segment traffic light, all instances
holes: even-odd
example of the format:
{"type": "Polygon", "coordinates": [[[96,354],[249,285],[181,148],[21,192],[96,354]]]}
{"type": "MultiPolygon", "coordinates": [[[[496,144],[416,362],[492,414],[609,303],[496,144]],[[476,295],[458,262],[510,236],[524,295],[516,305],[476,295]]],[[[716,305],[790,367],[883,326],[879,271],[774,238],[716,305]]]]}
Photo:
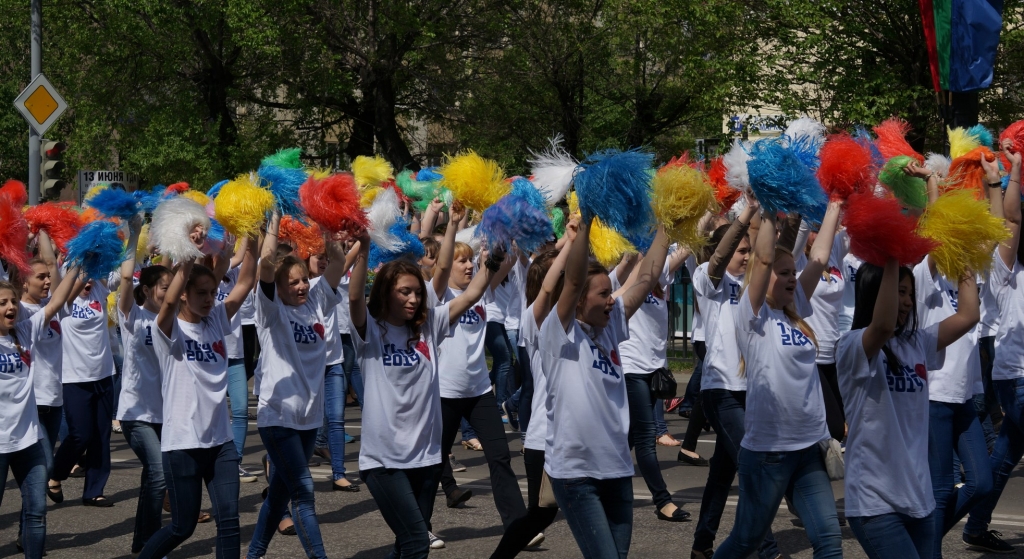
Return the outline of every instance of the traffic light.
{"type": "Polygon", "coordinates": [[[66,182],[60,178],[65,165],[61,159],[63,153],[67,148],[66,142],[52,141],[43,139],[41,145],[41,182],[40,189],[42,198],[53,199],[58,197],[61,190],[66,186],[66,182]]]}

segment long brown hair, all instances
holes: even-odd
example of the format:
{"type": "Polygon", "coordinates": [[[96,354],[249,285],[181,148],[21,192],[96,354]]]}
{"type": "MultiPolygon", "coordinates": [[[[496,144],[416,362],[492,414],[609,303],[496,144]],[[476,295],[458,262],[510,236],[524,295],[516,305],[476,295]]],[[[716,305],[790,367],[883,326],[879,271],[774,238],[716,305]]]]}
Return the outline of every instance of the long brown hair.
{"type": "Polygon", "coordinates": [[[419,266],[405,260],[395,260],[384,265],[378,272],[372,285],[367,308],[369,315],[375,320],[386,330],[385,318],[390,313],[389,302],[391,293],[399,278],[404,275],[409,275],[415,277],[420,287],[421,299],[412,319],[407,321],[406,325],[410,331],[410,337],[407,341],[407,347],[420,338],[420,329],[427,319],[427,287],[419,266]]]}
{"type": "MultiPolygon", "coordinates": [[[[527,277],[525,294],[527,308],[536,300],[542,288],[544,280],[552,263],[559,253],[557,250],[549,250],[536,257],[531,263],[527,271],[527,277]]],[[[557,301],[564,284],[564,274],[561,275],[552,294],[552,301],[557,301]]]]}
{"type": "Polygon", "coordinates": [[[581,311],[581,307],[584,303],[593,278],[598,275],[609,275],[608,270],[605,268],[595,260],[591,260],[588,265],[587,276],[582,286],[582,289],[579,300],[577,302],[576,310],[577,314],[581,311]]]}

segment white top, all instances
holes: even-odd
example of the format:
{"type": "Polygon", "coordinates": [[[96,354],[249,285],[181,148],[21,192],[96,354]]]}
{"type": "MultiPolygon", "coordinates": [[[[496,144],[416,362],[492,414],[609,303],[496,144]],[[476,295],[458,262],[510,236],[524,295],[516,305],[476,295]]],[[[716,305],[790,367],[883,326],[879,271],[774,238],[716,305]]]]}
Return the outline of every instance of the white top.
{"type": "Polygon", "coordinates": [[[19,354],[12,335],[0,336],[0,407],[0,454],[12,453],[29,447],[34,444],[41,438],[30,364],[35,343],[47,336],[49,325],[43,313],[37,313],[30,318],[16,323],[14,330],[20,344],[26,355],[19,354]]]}
{"type": "Polygon", "coordinates": [[[511,299],[511,293],[514,288],[510,277],[505,282],[493,290],[488,290],[493,296],[486,301],[485,310],[487,318],[486,322],[496,322],[504,325],[506,311],[509,307],[511,299]]]}
{"type": "Polygon", "coordinates": [[[163,423],[161,366],[153,345],[153,331],[157,329],[156,323],[157,315],[133,303],[131,311],[126,316],[118,309],[120,326],[126,351],[123,367],[122,386],[119,399],[117,417],[118,421],[142,421],[152,423],[163,423]]]}
{"type": "Polygon", "coordinates": [[[739,351],[736,341],[734,317],[738,304],[742,278],[733,276],[727,271],[716,289],[707,272],[709,263],[704,263],[697,267],[693,277],[694,289],[704,322],[704,328],[707,350],[701,383],[701,390],[722,389],[733,391],[747,391],[747,377],[739,375],[739,351]]]}
{"type": "MultiPolygon", "coordinates": [[[[244,354],[243,342],[241,333],[242,319],[241,312],[237,312],[230,321],[231,331],[225,336],[225,340],[229,359],[244,359],[244,354]]],[[[229,270],[225,275],[225,281],[221,281],[218,286],[218,291],[216,296],[217,302],[223,304],[236,284],[240,270],[239,266],[229,270]]]]}
{"type": "Polygon", "coordinates": [[[534,308],[532,304],[524,311],[520,325],[520,340],[529,355],[531,372],[533,378],[534,390],[532,401],[532,410],[524,442],[524,447],[533,450],[544,451],[548,434],[548,395],[547,378],[544,372],[542,354],[538,346],[540,330],[534,318],[534,308]]]}
{"type": "Polygon", "coordinates": [[[999,326],[999,317],[1000,311],[997,297],[991,285],[991,271],[984,274],[978,274],[977,279],[979,288],[980,308],[980,321],[978,325],[978,332],[979,338],[992,337],[997,334],[999,326]]]}
{"type": "Polygon", "coordinates": [[[561,479],[585,477],[604,479],[631,477],[634,472],[628,441],[629,413],[625,384],[617,347],[630,336],[623,305],[620,297],[612,308],[609,324],[592,340],[575,319],[567,332],[563,328],[556,311],[552,311],[542,325],[539,336],[539,345],[542,356],[542,368],[546,375],[548,430],[545,447],[545,470],[552,478],[561,479]]]}
{"type": "Polygon", "coordinates": [[[359,359],[364,383],[359,469],[386,468],[409,469],[438,464],[442,461],[440,443],[442,426],[438,371],[438,343],[450,333],[448,304],[428,308],[426,322],[421,326],[419,339],[411,341],[409,328],[380,324],[368,315],[365,340],[354,328],[352,332],[353,342],[359,359]]]}
{"type": "MultiPolygon", "coordinates": [[[[705,342],[705,332],[703,319],[694,293],[694,307],[692,315],[691,334],[691,341],[696,342],[705,342]]],[[[692,282],[697,266],[696,259],[692,253],[684,263],[692,282]]]]}
{"type": "Polygon", "coordinates": [[[890,372],[885,354],[881,351],[869,361],[864,351],[862,340],[864,329],[842,334],[837,351],[837,366],[840,371],[839,380],[849,430],[845,455],[845,497],[846,515],[851,517],[872,516],[896,512],[916,518],[926,517],[935,507],[928,465],[929,391],[927,370],[936,366],[927,359],[937,354],[937,325],[918,330],[914,335],[891,339],[887,344],[901,364],[899,376],[890,372]]]}
{"type": "Polygon", "coordinates": [[[323,424],[324,384],[326,365],[326,314],[338,304],[337,293],[325,282],[319,282],[309,288],[306,302],[298,307],[282,304],[279,292],[271,301],[266,295],[261,284],[256,287],[256,321],[261,348],[260,365],[262,372],[257,412],[258,427],[276,426],[304,430],[319,428],[323,424]]]}
{"type": "Polygon", "coordinates": [[[89,295],[78,297],[67,305],[67,314],[62,317],[60,323],[62,330],[62,347],[63,383],[68,384],[95,381],[112,376],[115,371],[107,324],[106,299],[109,292],[101,281],[94,281],[89,295]]]}
{"type": "MultiPolygon", "coordinates": [[[[820,280],[810,299],[813,313],[805,320],[817,337],[818,345],[816,362],[820,364],[835,364],[835,346],[839,338],[840,331],[839,320],[842,312],[846,281],[842,268],[845,256],[848,252],[849,240],[844,230],[835,235],[826,270],[822,272],[820,280]]],[[[808,261],[802,252],[797,259],[797,269],[802,273],[808,261]]]]}
{"type": "MultiPolygon", "coordinates": [[[[351,321],[349,299],[350,271],[342,276],[338,286],[337,291],[339,298],[339,303],[337,307],[337,316],[338,332],[341,334],[351,334],[351,321]]],[[[429,281],[427,285],[429,289],[429,281]]]]}
{"type": "MultiPolygon", "coordinates": [[[[36,405],[57,407],[63,405],[62,371],[62,359],[63,353],[60,320],[67,312],[62,308],[54,317],[49,320],[46,331],[39,340],[36,340],[32,352],[32,369],[33,383],[36,405]]],[[[21,302],[18,317],[19,322],[29,320],[42,310],[48,300],[44,300],[41,305],[21,302]]]]}
{"type": "Polygon", "coordinates": [[[507,330],[516,330],[520,329],[521,317],[525,300],[525,288],[527,268],[522,263],[521,259],[517,259],[512,269],[509,273],[509,280],[508,285],[510,288],[508,292],[509,299],[505,311],[505,316],[504,325],[507,330]]]}
{"type": "MultiPolygon", "coordinates": [[[[336,290],[334,291],[338,296],[338,301],[336,305],[331,305],[326,309],[324,327],[325,325],[326,365],[329,366],[343,363],[343,349],[339,329],[338,309],[343,306],[342,303],[348,304],[347,293],[343,301],[340,296],[342,294],[336,290]]],[[[310,287],[313,287],[320,282],[323,276],[319,276],[310,280],[310,287]]]]}
{"type": "Polygon", "coordinates": [[[665,296],[674,277],[669,268],[670,264],[667,260],[658,279],[662,297],[656,296],[654,291],[648,293],[642,305],[629,320],[630,337],[620,343],[619,348],[622,359],[622,367],[625,374],[649,374],[660,368],[667,367],[667,341],[669,329],[669,321],[668,303],[665,296]]]}
{"type": "Polygon", "coordinates": [[[842,311],[839,317],[839,328],[840,332],[848,332],[852,326],[853,318],[855,310],[855,297],[856,279],[857,273],[863,261],[851,253],[847,253],[843,259],[842,264],[843,273],[846,281],[844,286],[842,311]]]}
{"type": "MultiPolygon", "coordinates": [[[[469,398],[483,395],[491,390],[490,378],[485,355],[485,340],[487,313],[484,308],[490,298],[485,295],[485,299],[463,313],[458,322],[452,325],[450,338],[444,340],[440,348],[439,364],[440,378],[440,395],[444,398],[469,398]]],[[[440,304],[449,303],[463,292],[462,291],[448,287],[440,304]]]]}
{"type": "MultiPolygon", "coordinates": [[[[748,380],[745,420],[745,435],[741,443],[742,447],[755,452],[785,452],[805,449],[829,437],[826,424],[823,395],[815,360],[817,352],[813,341],[792,324],[782,310],[772,309],[766,302],[762,304],[759,313],[754,314],[748,290],[743,295],[736,314],[736,333],[738,345],[745,362],[745,373],[748,380]]],[[[797,314],[802,317],[809,316],[812,310],[799,281],[793,298],[797,314]]]]}
{"type": "Polygon", "coordinates": [[[167,336],[158,328],[154,328],[154,347],[161,365],[164,420],[161,435],[161,451],[167,452],[172,450],[215,447],[233,441],[227,398],[227,355],[224,338],[231,326],[223,305],[215,305],[209,316],[196,323],[185,322],[179,318],[173,321],[171,336],[167,336]]]}
{"type": "Polygon", "coordinates": [[[255,325],[255,289],[249,292],[240,307],[237,313],[241,318],[242,325],[255,325]]]}
{"type": "Polygon", "coordinates": [[[998,254],[998,248],[994,257],[995,261],[989,280],[991,287],[997,298],[999,310],[999,327],[994,341],[996,350],[993,365],[992,376],[993,380],[1009,380],[1024,377],[1024,343],[1020,343],[1024,336],[1024,294],[1019,289],[1021,283],[1024,279],[1024,267],[1015,258],[1012,270],[1008,268],[998,254]]]}
{"type": "MultiPolygon", "coordinates": [[[[978,344],[978,329],[976,325],[966,334],[945,348],[935,359],[942,367],[928,369],[929,396],[931,401],[950,403],[964,403],[973,397],[975,384],[981,381],[981,365],[978,344]]],[[[941,323],[945,319],[955,314],[958,302],[958,287],[951,284],[942,274],[931,275],[928,264],[931,256],[927,257],[914,268],[916,300],[919,330],[941,323]]]]}

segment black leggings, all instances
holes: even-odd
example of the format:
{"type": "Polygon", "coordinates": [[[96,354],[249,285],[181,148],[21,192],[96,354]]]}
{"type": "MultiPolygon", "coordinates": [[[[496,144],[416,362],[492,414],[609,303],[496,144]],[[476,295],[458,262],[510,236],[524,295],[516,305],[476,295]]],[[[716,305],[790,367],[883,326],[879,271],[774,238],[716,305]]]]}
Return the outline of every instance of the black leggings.
{"type": "Polygon", "coordinates": [[[516,557],[536,535],[548,527],[554,520],[558,511],[557,507],[542,507],[538,506],[541,482],[544,469],[544,451],[526,448],[524,452],[524,462],[528,485],[528,510],[526,515],[514,521],[509,526],[490,559],[510,559],[516,557]]]}
{"type": "Polygon", "coordinates": [[[242,324],[243,356],[247,380],[252,378],[254,375],[256,363],[260,353],[260,346],[255,325],[248,325],[242,324]]]}
{"type": "Polygon", "coordinates": [[[826,414],[826,422],[831,437],[840,441],[845,439],[845,416],[841,394],[838,385],[836,363],[831,364],[818,364],[817,368],[821,384],[826,414]]]}

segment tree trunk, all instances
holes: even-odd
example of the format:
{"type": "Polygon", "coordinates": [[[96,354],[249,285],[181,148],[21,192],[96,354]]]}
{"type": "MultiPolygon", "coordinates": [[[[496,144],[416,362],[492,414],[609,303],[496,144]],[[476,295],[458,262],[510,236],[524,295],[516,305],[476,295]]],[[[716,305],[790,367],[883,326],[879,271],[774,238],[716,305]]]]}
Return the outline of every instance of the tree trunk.
{"type": "Polygon", "coordinates": [[[395,103],[395,94],[392,73],[389,68],[376,67],[372,69],[374,88],[372,94],[374,98],[374,133],[384,155],[396,170],[408,169],[419,170],[420,166],[413,158],[406,142],[399,130],[396,118],[395,103]]]}

